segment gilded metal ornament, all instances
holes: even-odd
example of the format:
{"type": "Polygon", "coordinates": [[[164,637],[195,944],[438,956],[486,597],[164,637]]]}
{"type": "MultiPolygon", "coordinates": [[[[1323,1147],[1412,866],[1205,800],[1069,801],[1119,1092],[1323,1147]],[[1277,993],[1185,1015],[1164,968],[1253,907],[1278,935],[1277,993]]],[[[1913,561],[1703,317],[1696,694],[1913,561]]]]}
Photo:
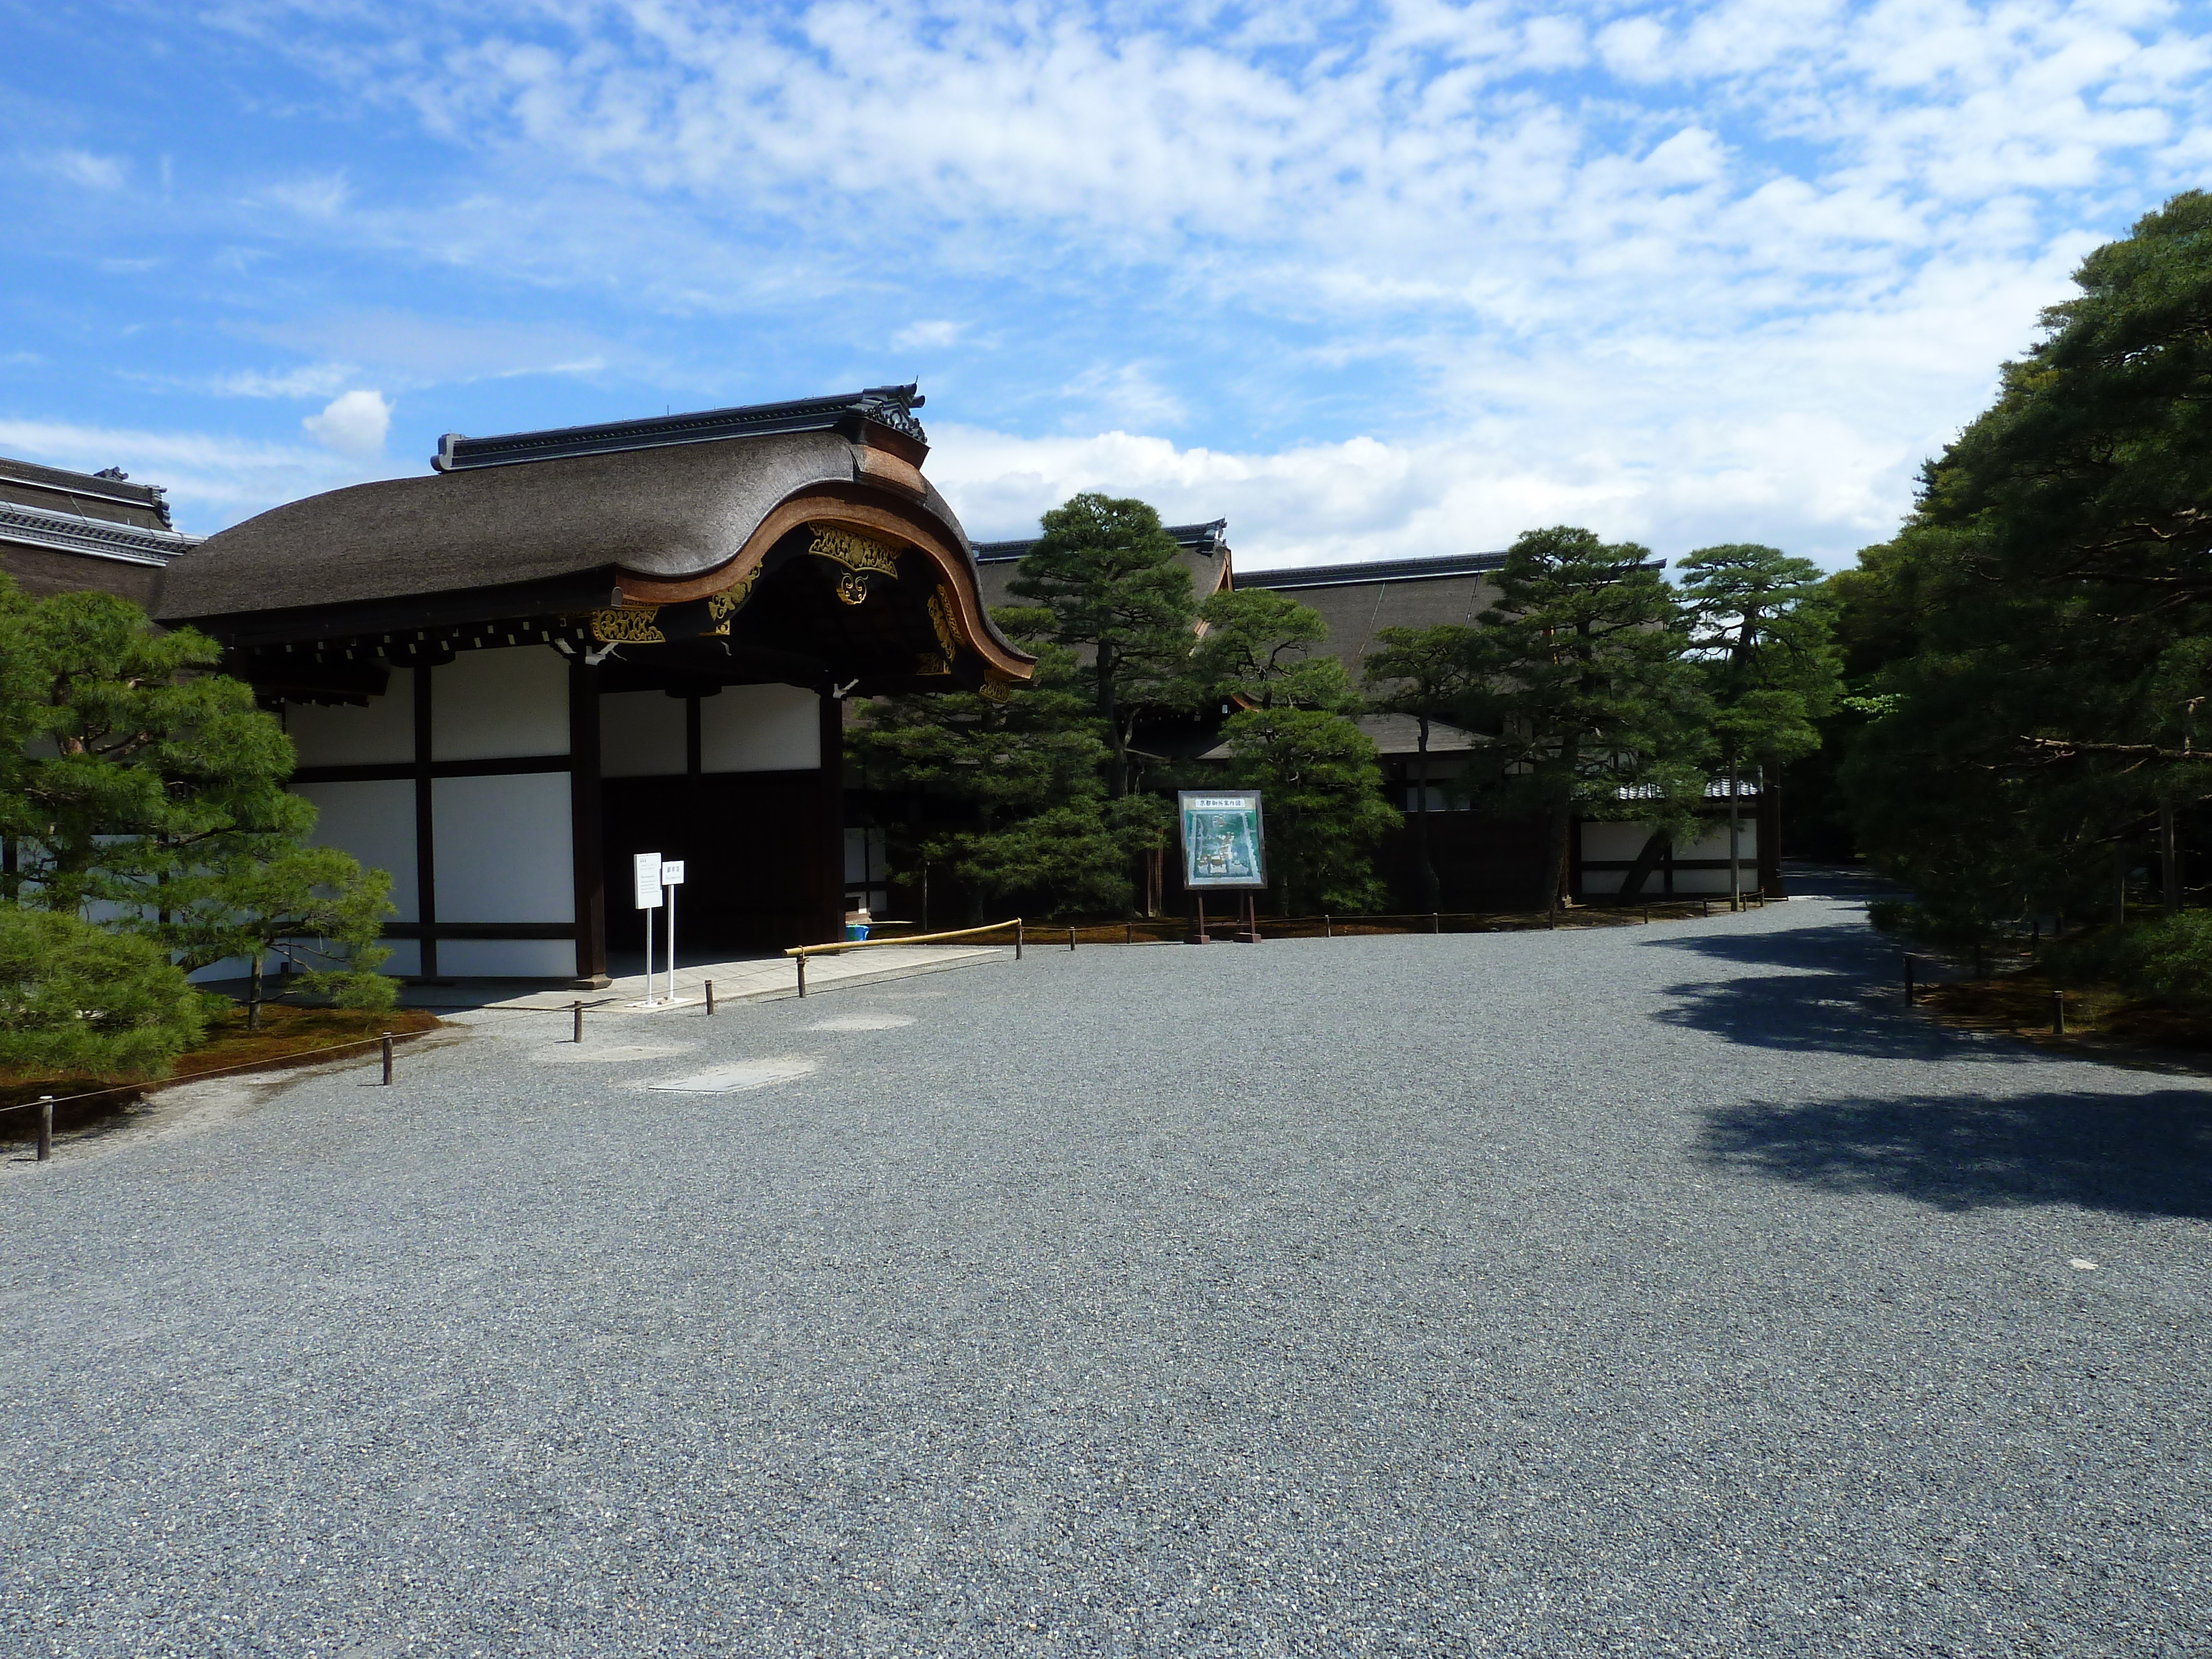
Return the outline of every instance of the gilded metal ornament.
{"type": "Polygon", "coordinates": [[[864,603],[867,596],[869,575],[879,574],[896,579],[898,559],[905,549],[834,526],[814,525],[810,553],[845,566],[846,574],[838,580],[836,592],[842,602],[855,605],[864,603]]]}
{"type": "Polygon", "coordinates": [[[589,625],[593,638],[603,643],[665,643],[665,636],[656,623],[660,606],[649,605],[634,608],[601,609],[589,612],[589,625]]]}
{"type": "Polygon", "coordinates": [[[708,597],[706,602],[708,616],[713,625],[707,631],[708,636],[727,636],[732,617],[749,599],[763,573],[763,566],[757,565],[728,589],[708,597]]]}

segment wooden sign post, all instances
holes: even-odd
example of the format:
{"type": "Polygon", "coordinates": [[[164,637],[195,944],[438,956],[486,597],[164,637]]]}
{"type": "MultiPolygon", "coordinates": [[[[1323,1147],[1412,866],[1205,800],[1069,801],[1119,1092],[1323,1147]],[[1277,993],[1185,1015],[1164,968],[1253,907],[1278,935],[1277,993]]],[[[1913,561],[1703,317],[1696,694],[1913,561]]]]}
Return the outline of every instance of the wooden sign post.
{"type": "Polygon", "coordinates": [[[1241,925],[1231,936],[1239,942],[1260,942],[1253,894],[1267,886],[1264,861],[1265,842],[1261,793],[1255,791],[1182,791],[1178,798],[1185,886],[1191,900],[1192,928],[1185,942],[1200,944],[1210,942],[1205,920],[1204,895],[1213,889],[1241,893],[1241,925]]]}

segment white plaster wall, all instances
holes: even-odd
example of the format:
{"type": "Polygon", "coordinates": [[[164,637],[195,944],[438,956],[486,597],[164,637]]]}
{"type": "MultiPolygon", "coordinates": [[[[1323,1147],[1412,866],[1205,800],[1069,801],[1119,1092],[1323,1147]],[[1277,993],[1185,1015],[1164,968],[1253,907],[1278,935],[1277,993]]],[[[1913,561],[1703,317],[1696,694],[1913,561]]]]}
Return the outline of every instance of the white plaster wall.
{"type": "Polygon", "coordinates": [[[441,939],[437,949],[441,977],[520,977],[572,979],[575,974],[575,944],[567,940],[469,940],[441,939]]]}
{"type": "Polygon", "coordinates": [[[411,763],[414,758],[414,702],[412,671],[404,668],[392,670],[386,694],[369,699],[367,707],[286,704],[284,724],[301,766],[411,763]]]}
{"type": "Polygon", "coordinates": [[[415,818],[415,785],[411,780],[388,781],[312,783],[294,786],[293,792],[313,802],[319,813],[312,843],[342,848],[367,867],[385,870],[392,876],[392,899],[398,910],[390,921],[419,921],[415,818]]]}
{"type": "MultiPolygon", "coordinates": [[[[685,702],[657,690],[605,694],[600,698],[603,777],[681,775],[687,770],[685,702]]],[[[705,700],[708,708],[732,695],[727,690],[719,696],[705,700]]]]}
{"type": "MultiPolygon", "coordinates": [[[[1676,859],[1725,859],[1729,856],[1729,841],[1727,820],[1723,817],[1706,821],[1708,830],[1690,846],[1676,848],[1676,859]]],[[[1758,854],[1757,820],[1753,815],[1746,811],[1741,817],[1737,842],[1739,857],[1745,864],[1755,864],[1758,854]]],[[[1725,876],[1723,872],[1723,891],[1725,887],[1725,876]]]]}
{"type": "MultiPolygon", "coordinates": [[[[1586,822],[1582,827],[1583,856],[1587,860],[1632,860],[1639,854],[1651,829],[1648,824],[1624,821],[1586,822]]],[[[1729,848],[1726,819],[1703,819],[1704,831],[1695,842],[1675,847],[1675,860],[1726,860],[1729,848]]],[[[1673,891],[1676,896],[1725,895],[1729,889],[1727,870],[1686,870],[1677,867],[1673,874],[1673,891]]],[[[1758,884],[1756,818],[1747,812],[1741,819],[1739,842],[1742,891],[1755,890],[1758,884]]],[[[1590,896],[1619,894],[1626,884],[1626,871],[1584,871],[1582,890],[1590,896]]],[[[1641,896],[1656,898],[1664,895],[1663,874],[1656,867],[1644,883],[1641,896]]]]}
{"type": "Polygon", "coordinates": [[[1606,860],[1632,860],[1640,853],[1650,834],[1650,825],[1631,821],[1585,822],[1582,826],[1582,854],[1584,859],[1606,860]]]}
{"type": "MultiPolygon", "coordinates": [[[[564,773],[434,780],[432,786],[438,912],[441,922],[567,922],[574,920],[574,884],[568,775],[564,773]]],[[[440,941],[440,969],[447,970],[446,952],[453,941],[440,941]]]]}
{"type": "Polygon", "coordinates": [[[780,684],[730,686],[701,702],[701,762],[703,773],[815,769],[820,766],[820,695],[811,690],[780,684]]]}
{"type": "MultiPolygon", "coordinates": [[[[389,975],[412,976],[420,973],[420,946],[416,941],[386,940],[382,943],[392,953],[377,970],[389,975]]],[[[250,977],[251,965],[247,958],[233,957],[191,973],[187,978],[194,983],[207,984],[228,980],[245,980],[250,977]]],[[[264,974],[268,993],[273,996],[283,986],[274,956],[264,958],[264,974]]],[[[303,940],[298,953],[304,963],[326,968],[337,966],[337,962],[303,947],[308,943],[303,940]]]]}
{"type": "Polygon", "coordinates": [[[566,659],[546,645],[463,651],[452,661],[432,671],[432,757],[441,761],[565,755],[568,748],[566,659]]]}

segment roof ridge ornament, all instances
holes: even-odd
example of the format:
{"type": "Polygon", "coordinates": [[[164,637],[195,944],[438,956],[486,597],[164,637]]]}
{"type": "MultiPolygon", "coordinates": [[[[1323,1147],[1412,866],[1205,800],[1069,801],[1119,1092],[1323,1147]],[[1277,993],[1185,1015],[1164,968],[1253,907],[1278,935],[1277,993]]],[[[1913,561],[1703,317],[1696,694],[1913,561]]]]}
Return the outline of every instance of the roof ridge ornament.
{"type": "Polygon", "coordinates": [[[431,464],[435,471],[447,472],[708,441],[807,432],[843,431],[854,442],[865,442],[863,423],[871,422],[927,448],[927,433],[911,412],[926,403],[916,384],[867,387],[858,392],[478,438],[456,433],[444,434],[431,464]]]}

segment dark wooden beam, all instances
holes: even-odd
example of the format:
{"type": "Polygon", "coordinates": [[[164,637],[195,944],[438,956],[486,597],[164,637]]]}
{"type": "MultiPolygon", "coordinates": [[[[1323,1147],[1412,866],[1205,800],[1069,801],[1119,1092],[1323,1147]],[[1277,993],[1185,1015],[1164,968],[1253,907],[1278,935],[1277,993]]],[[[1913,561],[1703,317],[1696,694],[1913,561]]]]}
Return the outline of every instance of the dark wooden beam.
{"type": "Polygon", "coordinates": [[[606,927],[604,884],[599,669],[572,658],[568,674],[569,758],[576,975],[580,981],[606,982],[606,927]]]}
{"type": "Polygon", "coordinates": [[[844,796],[842,742],[844,703],[825,690],[819,695],[820,714],[819,861],[817,879],[820,897],[819,921],[815,938],[799,943],[828,943],[842,938],[845,914],[843,865],[844,796]]]}
{"type": "Polygon", "coordinates": [[[555,756],[519,757],[428,763],[368,763],[299,767],[293,775],[292,782],[307,784],[353,781],[388,781],[416,777],[426,774],[434,779],[557,773],[570,770],[570,756],[555,756]]]}
{"type": "MultiPolygon", "coordinates": [[[[414,712],[416,878],[419,924],[434,931],[437,919],[435,888],[433,783],[432,667],[420,665],[413,669],[414,712]]],[[[424,978],[438,977],[436,933],[430,930],[422,938],[420,975],[424,978]]]]}

